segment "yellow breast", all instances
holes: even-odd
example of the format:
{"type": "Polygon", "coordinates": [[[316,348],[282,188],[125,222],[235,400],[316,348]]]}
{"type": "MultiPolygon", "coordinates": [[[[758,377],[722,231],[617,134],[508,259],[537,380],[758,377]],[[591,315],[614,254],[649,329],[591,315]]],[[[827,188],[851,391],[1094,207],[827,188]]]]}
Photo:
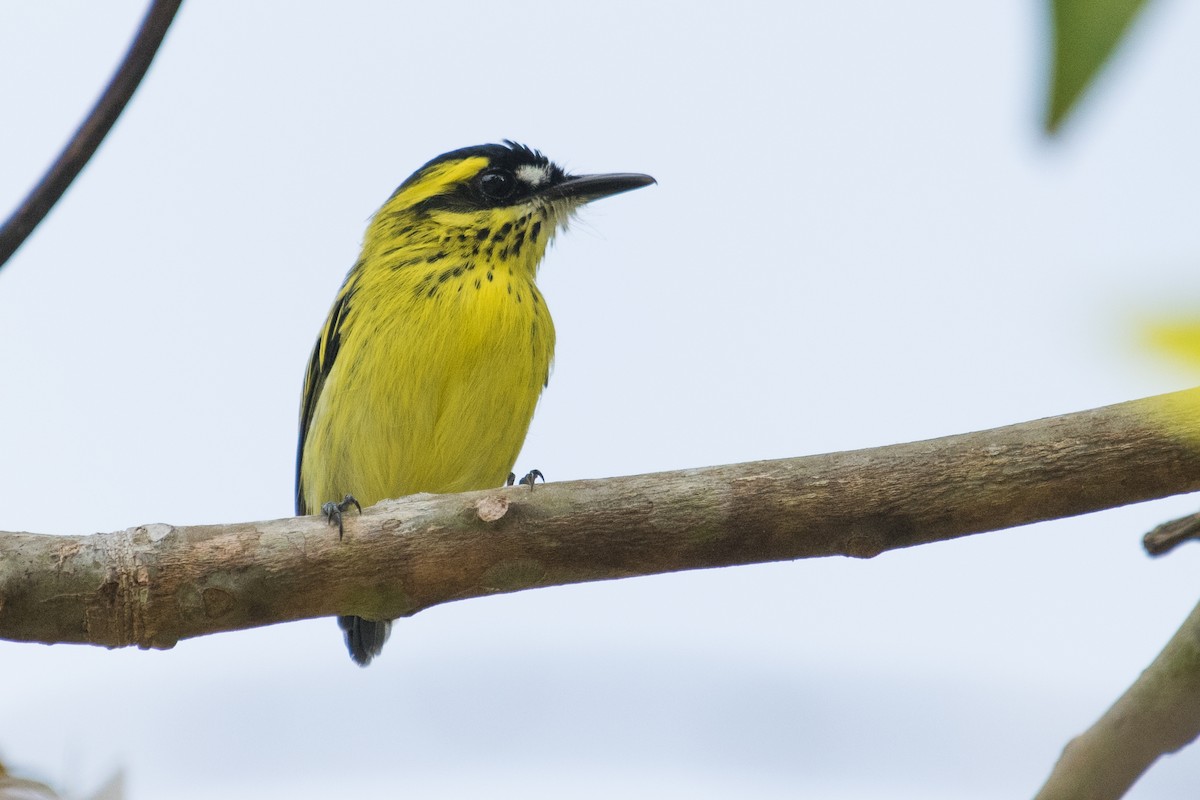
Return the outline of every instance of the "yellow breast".
{"type": "Polygon", "coordinates": [[[342,293],[346,300],[336,356],[320,388],[306,434],[300,466],[303,504],[311,514],[325,502],[351,493],[364,505],[417,492],[455,492],[501,485],[513,467],[550,369],[555,339],[553,322],[532,278],[546,243],[531,248],[527,258],[511,259],[512,229],[502,239],[490,232],[485,244],[453,248],[444,241],[432,242],[424,249],[407,251],[402,261],[377,260],[351,274],[342,293]],[[503,260],[497,259],[506,242],[510,248],[503,260]]]}

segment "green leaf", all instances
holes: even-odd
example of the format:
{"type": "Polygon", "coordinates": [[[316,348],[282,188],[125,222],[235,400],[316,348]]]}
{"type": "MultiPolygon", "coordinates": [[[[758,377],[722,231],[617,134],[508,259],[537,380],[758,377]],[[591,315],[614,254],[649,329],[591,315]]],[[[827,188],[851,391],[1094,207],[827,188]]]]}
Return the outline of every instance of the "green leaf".
{"type": "Polygon", "coordinates": [[[1050,93],[1045,124],[1048,133],[1055,133],[1101,67],[1112,54],[1134,18],[1144,5],[1146,0],[1052,0],[1052,12],[1054,43],[1050,93]]]}

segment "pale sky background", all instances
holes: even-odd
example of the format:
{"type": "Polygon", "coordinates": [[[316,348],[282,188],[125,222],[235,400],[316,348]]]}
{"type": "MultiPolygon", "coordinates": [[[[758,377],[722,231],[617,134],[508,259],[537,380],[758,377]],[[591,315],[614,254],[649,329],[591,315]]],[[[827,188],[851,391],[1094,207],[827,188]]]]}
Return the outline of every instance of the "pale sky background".
{"type": "MultiPolygon", "coordinates": [[[[181,13],[147,80],[89,168],[0,276],[0,529],[83,534],[157,521],[185,524],[276,518],[291,513],[297,406],[308,351],[372,212],[413,169],[444,150],[514,137],[577,171],[648,171],[660,185],[596,204],[550,252],[540,281],[560,332],[556,367],[518,465],[562,481],[867,447],[993,427],[1185,387],[1191,379],[1134,347],[1137,312],[1200,306],[1199,4],[1157,0],[1060,142],[1039,136],[1047,28],[1041,1],[876,3],[191,3],[181,13]]],[[[1143,532],[1200,504],[1189,496],[860,560],[811,560],[558,588],[445,605],[398,624],[382,658],[365,671],[351,664],[332,619],[189,640],[166,652],[0,643],[0,759],[79,794],[122,767],[133,799],[369,796],[526,798],[721,797],[922,800],[1031,797],[1067,740],[1087,726],[1136,678],[1199,598],[1200,546],[1151,562],[1139,548],[1143,532]]],[[[145,2],[0,4],[0,214],[8,214],[56,154],[123,54],[145,2]]],[[[1200,791],[1200,748],[1159,763],[1129,797],[1174,800],[1200,791]]]]}

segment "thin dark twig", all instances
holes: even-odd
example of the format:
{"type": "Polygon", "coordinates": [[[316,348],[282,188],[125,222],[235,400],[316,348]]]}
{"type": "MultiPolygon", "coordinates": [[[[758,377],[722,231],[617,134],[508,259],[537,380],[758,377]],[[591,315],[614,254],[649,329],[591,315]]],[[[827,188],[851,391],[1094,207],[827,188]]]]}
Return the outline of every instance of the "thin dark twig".
{"type": "Polygon", "coordinates": [[[103,93],[54,163],[0,230],[0,268],[5,264],[49,212],[90,159],[121,113],[146,73],[183,0],[154,0],[127,54],[103,93]]]}

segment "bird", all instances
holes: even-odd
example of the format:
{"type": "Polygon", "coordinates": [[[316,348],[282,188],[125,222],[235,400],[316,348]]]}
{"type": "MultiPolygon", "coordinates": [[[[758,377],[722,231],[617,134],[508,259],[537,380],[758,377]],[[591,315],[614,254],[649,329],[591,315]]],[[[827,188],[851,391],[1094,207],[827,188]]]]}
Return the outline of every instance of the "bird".
{"type": "MultiPolygon", "coordinates": [[[[309,359],[302,395],[296,465],[296,515],[324,514],[342,532],[342,511],[419,492],[454,493],[511,484],[513,468],[543,388],[548,384],[555,343],[554,323],[535,279],[548,246],[580,207],[592,201],[657,183],[650,175],[635,173],[571,175],[536,149],[508,140],[449,151],[427,162],[401,184],[368,223],[359,256],[336,295],[309,359]]],[[[337,618],[353,661],[364,667],[380,654],[392,622],[345,614],[337,618]]],[[[541,473],[534,470],[521,482],[531,483],[541,473]]]]}

